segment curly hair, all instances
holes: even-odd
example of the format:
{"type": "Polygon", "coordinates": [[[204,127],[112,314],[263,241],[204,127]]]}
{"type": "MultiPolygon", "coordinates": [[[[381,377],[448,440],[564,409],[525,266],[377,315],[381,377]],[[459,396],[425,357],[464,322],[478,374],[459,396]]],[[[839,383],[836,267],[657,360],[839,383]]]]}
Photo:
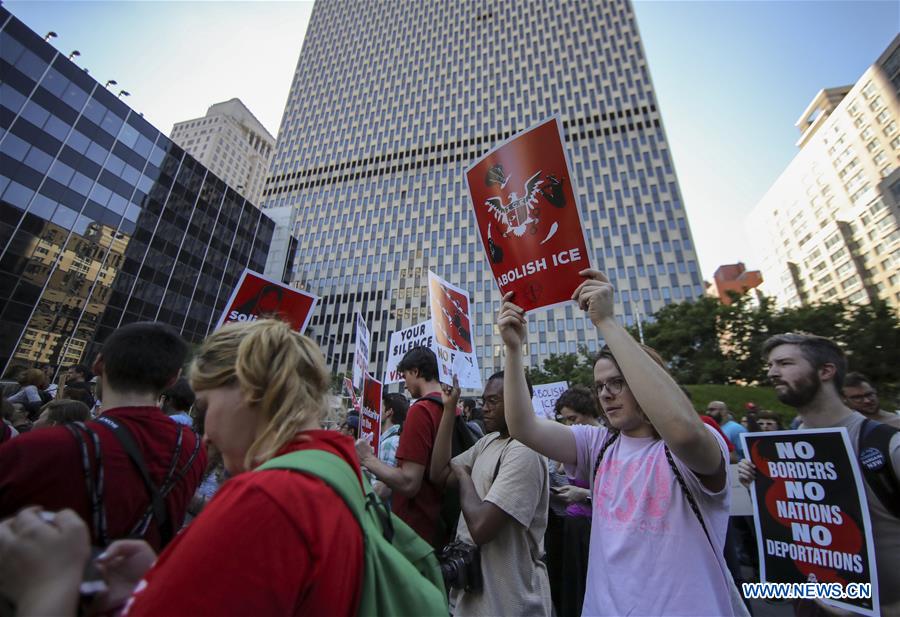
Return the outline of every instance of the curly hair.
{"type": "Polygon", "coordinates": [[[572,386],[560,395],[555,404],[555,414],[560,414],[563,407],[568,407],[580,415],[596,418],[600,417],[600,409],[598,400],[593,391],[589,388],[582,386],[572,386]]]}

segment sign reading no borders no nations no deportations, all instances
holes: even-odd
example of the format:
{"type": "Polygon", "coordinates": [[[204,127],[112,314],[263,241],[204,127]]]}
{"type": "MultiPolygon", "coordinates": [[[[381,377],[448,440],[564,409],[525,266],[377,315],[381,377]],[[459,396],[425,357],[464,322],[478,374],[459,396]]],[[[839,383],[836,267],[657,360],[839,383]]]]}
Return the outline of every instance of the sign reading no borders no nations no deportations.
{"type": "Polygon", "coordinates": [[[319,298],[312,294],[294,288],[245,268],[221,316],[216,328],[228,323],[235,322],[253,321],[267,317],[276,317],[289,323],[294,330],[303,333],[319,298]]]}
{"type": "Polygon", "coordinates": [[[527,311],[549,307],[569,301],[573,292],[584,281],[577,272],[590,267],[585,239],[563,143],[561,124],[558,117],[552,117],[518,134],[492,150],[467,170],[465,175],[480,234],[493,274],[502,294],[514,291],[513,301],[527,311]]]}
{"type": "Polygon", "coordinates": [[[760,579],[764,582],[797,583],[871,583],[872,597],[828,602],[860,614],[875,616],[879,614],[878,591],[871,523],[861,476],[853,456],[845,428],[818,429],[741,434],[745,450],[756,467],[756,478],[751,492],[760,558],[760,579]]]}

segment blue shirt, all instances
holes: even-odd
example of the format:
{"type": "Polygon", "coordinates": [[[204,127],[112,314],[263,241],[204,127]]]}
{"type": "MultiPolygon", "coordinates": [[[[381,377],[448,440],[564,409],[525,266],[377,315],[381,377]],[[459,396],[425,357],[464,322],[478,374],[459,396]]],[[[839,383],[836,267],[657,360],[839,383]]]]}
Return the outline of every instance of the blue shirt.
{"type": "Polygon", "coordinates": [[[748,432],[746,428],[733,420],[729,420],[720,427],[727,437],[733,443],[740,458],[746,458],[739,435],[743,433],[748,432]]]}

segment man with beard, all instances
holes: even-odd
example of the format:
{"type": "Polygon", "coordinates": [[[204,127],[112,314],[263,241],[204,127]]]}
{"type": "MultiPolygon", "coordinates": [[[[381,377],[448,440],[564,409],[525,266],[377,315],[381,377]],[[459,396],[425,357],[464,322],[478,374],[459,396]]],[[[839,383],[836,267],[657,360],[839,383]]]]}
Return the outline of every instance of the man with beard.
{"type": "Polygon", "coordinates": [[[847,375],[844,381],[842,392],[844,400],[850,408],[860,413],[869,419],[898,428],[900,428],[900,415],[894,414],[881,409],[877,391],[867,377],[861,373],[853,372],[847,375]]]}
{"type": "MultiPolygon", "coordinates": [[[[867,448],[867,435],[885,430],[894,432],[887,442],[882,475],[889,484],[891,475],[895,487],[900,473],[900,432],[867,419],[844,404],[841,393],[846,371],[846,361],[843,351],[831,340],[813,335],[783,334],[771,337],[763,344],[763,355],[767,360],[769,377],[781,402],[796,408],[802,422],[800,429],[812,428],[845,427],[856,454],[867,448]]],[[[873,531],[882,615],[900,615],[900,517],[897,513],[897,493],[891,494],[875,486],[865,465],[861,465],[873,531]]],[[[802,599],[794,605],[798,615],[831,614],[829,609],[802,599]]],[[[745,486],[751,483],[755,475],[755,466],[745,458],[738,466],[740,480],[745,486]]]]}

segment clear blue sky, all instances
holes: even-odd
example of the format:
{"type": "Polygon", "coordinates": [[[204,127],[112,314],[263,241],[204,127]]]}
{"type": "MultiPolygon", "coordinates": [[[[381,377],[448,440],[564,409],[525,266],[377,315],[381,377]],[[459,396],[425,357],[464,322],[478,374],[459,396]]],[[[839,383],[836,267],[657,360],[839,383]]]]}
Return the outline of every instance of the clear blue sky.
{"type": "MultiPolygon", "coordinates": [[[[750,240],[743,231],[743,220],[795,154],[796,119],[820,88],[851,84],[876,59],[900,29],[900,1],[726,2],[636,1],[635,9],[705,278],[721,264],[744,260],[753,268],[750,240]]],[[[114,79],[133,95],[127,101],[167,134],[174,122],[203,115],[210,103],[240,97],[274,135],[277,131],[313,3],[307,2],[115,2],[8,0],[4,6],[40,34],[52,29],[60,35],[52,42],[63,51],[80,50],[78,62],[99,80],[114,79]]]]}

